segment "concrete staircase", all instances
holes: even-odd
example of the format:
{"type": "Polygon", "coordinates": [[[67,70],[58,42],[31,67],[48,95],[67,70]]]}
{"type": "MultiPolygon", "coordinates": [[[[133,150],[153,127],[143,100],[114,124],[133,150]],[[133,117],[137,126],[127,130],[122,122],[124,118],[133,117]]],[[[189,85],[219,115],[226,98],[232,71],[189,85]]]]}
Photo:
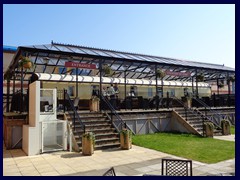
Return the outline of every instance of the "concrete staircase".
{"type": "MultiPolygon", "coordinates": [[[[186,113],[184,108],[175,108],[174,110],[192,127],[197,131],[199,135],[203,135],[203,126],[202,115],[204,114],[199,114],[198,112],[194,111],[187,110],[187,112],[186,113]]],[[[214,135],[222,135],[222,133],[221,129],[216,129],[215,127],[214,131],[214,135]]],[[[205,119],[204,122],[209,121],[205,119]]]]}
{"type": "MultiPolygon", "coordinates": [[[[79,114],[82,121],[85,126],[85,131],[88,132],[93,132],[95,135],[95,150],[113,148],[120,147],[119,135],[115,129],[112,125],[110,120],[106,115],[102,113],[92,112],[82,112],[78,111],[79,114]]],[[[78,122],[75,123],[75,128],[72,122],[71,117],[67,112],[66,116],[70,123],[73,132],[74,138],[78,146],[79,150],[81,150],[82,146],[81,141],[81,137],[83,133],[83,129],[81,127],[80,123],[78,122]]]]}

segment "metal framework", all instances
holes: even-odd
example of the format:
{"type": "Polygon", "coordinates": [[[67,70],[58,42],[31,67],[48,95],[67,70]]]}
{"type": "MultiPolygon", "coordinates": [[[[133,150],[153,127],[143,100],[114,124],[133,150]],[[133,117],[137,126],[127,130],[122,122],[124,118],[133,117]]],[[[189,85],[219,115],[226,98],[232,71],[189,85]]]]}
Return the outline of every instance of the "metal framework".
{"type": "MultiPolygon", "coordinates": [[[[224,79],[235,75],[235,69],[221,65],[207,63],[203,63],[183,60],[163,57],[133,53],[110,50],[88,47],[51,42],[51,44],[42,45],[24,46],[18,47],[17,51],[4,75],[4,79],[7,79],[8,89],[8,95],[9,97],[10,80],[19,81],[19,80],[14,77],[20,77],[21,87],[21,91],[23,88],[23,82],[29,81],[32,74],[38,73],[61,74],[67,74],[83,76],[103,76],[103,70],[102,66],[106,64],[115,72],[111,77],[120,78],[125,78],[125,82],[127,78],[155,80],[157,79],[156,72],[157,69],[166,70],[173,72],[186,73],[190,73],[189,77],[181,76],[167,75],[160,80],[174,81],[191,82],[197,81],[195,77],[199,74],[203,74],[206,82],[219,79],[224,79]],[[70,62],[92,64],[96,65],[97,69],[93,70],[88,69],[70,70],[65,67],[65,62],[70,62]],[[34,64],[34,68],[30,70],[25,70],[19,66],[19,61],[21,56],[28,56],[34,64]]],[[[102,81],[100,77],[100,92],[101,90],[102,81]]],[[[156,90],[158,85],[156,82],[156,90]]],[[[196,85],[196,92],[198,87],[196,85]]]]}
{"type": "MultiPolygon", "coordinates": [[[[20,55],[31,57],[32,61],[34,62],[35,66],[32,70],[23,72],[24,76],[23,80],[27,80],[31,74],[36,72],[39,73],[50,72],[53,74],[62,74],[66,73],[64,70],[60,71],[56,71],[56,67],[64,68],[64,63],[68,61],[85,63],[96,64],[98,68],[96,74],[97,76],[99,73],[99,68],[100,60],[102,60],[102,64],[108,64],[115,72],[115,77],[124,77],[125,68],[127,67],[127,78],[134,78],[155,79],[155,66],[159,69],[168,70],[176,72],[191,72],[191,77],[186,77],[166,75],[162,80],[175,81],[191,81],[192,77],[196,76],[196,69],[198,74],[203,74],[206,80],[221,78],[226,78],[228,72],[230,76],[235,74],[235,69],[221,65],[207,63],[203,63],[162,57],[146,55],[131,53],[109,50],[64,44],[54,43],[50,43],[52,44],[31,46],[25,46],[19,47],[7,71],[4,76],[8,74],[12,75],[13,73],[17,74],[22,72],[21,71],[18,66],[20,55]]],[[[92,70],[85,71],[81,70],[78,75],[90,75],[92,70]]]]}

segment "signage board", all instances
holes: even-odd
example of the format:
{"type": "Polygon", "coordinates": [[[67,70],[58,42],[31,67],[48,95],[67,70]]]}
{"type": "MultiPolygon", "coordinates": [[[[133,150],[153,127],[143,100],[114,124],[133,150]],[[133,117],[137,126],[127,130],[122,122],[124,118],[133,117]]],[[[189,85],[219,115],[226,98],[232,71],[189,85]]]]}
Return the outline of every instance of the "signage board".
{"type": "Polygon", "coordinates": [[[65,67],[72,67],[76,68],[89,69],[96,69],[96,65],[94,64],[81,63],[71,62],[65,62],[65,67]]]}

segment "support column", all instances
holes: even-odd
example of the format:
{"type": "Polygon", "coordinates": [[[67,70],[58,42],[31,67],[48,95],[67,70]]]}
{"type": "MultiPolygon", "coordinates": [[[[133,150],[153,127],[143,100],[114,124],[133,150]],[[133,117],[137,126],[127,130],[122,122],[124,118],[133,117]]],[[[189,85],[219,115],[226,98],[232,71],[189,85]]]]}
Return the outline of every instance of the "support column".
{"type": "Polygon", "coordinates": [[[76,68],[76,97],[78,97],[78,68],[76,68]]]}
{"type": "Polygon", "coordinates": [[[230,98],[230,92],[231,94],[230,89],[230,85],[229,74],[227,71],[227,80],[228,90],[228,94],[227,103],[229,107],[231,105],[230,98]]]}
{"type": "Polygon", "coordinates": [[[192,93],[194,96],[194,77],[192,77],[192,93]]]}
{"type": "Polygon", "coordinates": [[[156,87],[156,96],[158,93],[158,83],[157,70],[157,65],[155,65],[155,74],[156,84],[155,89],[156,87]]]}
{"type": "Polygon", "coordinates": [[[7,79],[7,101],[6,112],[10,112],[10,107],[9,109],[10,103],[9,99],[10,97],[10,79],[7,79]]]}
{"type": "Polygon", "coordinates": [[[197,68],[196,70],[196,98],[199,98],[198,89],[198,81],[197,74],[198,76],[197,68]]]}
{"type": "Polygon", "coordinates": [[[20,102],[21,100],[20,105],[21,103],[20,112],[21,114],[23,111],[23,65],[21,68],[21,91],[20,89],[21,95],[21,99],[20,102]]]}
{"type": "Polygon", "coordinates": [[[127,105],[127,101],[126,100],[127,94],[126,90],[127,92],[126,81],[126,70],[124,70],[124,82],[125,96],[125,111],[127,108],[126,109],[127,105]]]}
{"type": "Polygon", "coordinates": [[[99,60],[99,69],[100,83],[100,90],[99,88],[100,98],[99,96],[100,100],[100,110],[101,112],[103,108],[102,93],[102,60],[99,60]]]}

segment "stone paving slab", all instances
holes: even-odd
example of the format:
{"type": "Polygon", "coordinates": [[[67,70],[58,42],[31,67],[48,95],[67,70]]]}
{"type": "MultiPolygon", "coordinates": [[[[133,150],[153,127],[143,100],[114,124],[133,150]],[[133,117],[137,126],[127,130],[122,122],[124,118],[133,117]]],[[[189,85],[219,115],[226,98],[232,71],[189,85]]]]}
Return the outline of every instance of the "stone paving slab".
{"type": "MultiPolygon", "coordinates": [[[[80,153],[62,151],[42,154],[34,156],[26,156],[21,149],[9,150],[4,149],[3,158],[3,175],[6,176],[73,176],[100,176],[111,167],[114,167],[117,176],[141,176],[144,174],[152,174],[161,175],[161,158],[170,158],[185,159],[149,149],[133,145],[133,148],[129,150],[114,149],[101,151],[102,150],[95,151],[92,156],[84,156],[80,153]]],[[[234,159],[214,164],[207,164],[195,161],[193,161],[193,176],[205,176],[210,174],[215,175],[235,173],[235,159],[234,159]]]]}

